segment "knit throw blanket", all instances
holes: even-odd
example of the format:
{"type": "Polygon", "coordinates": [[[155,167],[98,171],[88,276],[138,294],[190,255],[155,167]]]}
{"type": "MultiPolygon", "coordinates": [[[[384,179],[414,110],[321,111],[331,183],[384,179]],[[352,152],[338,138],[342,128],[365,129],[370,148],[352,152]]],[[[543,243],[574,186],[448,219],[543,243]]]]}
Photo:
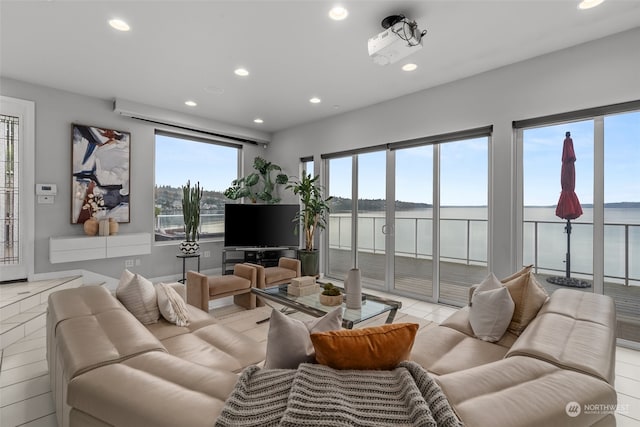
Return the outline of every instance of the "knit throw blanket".
{"type": "Polygon", "coordinates": [[[273,369],[261,369],[252,365],[243,371],[216,424],[221,427],[266,426],[320,426],[324,427],[339,426],[384,426],[457,427],[462,426],[454,413],[441,389],[422,367],[414,362],[407,361],[399,364],[395,370],[387,371],[335,370],[324,365],[301,364],[297,370],[273,369]]]}

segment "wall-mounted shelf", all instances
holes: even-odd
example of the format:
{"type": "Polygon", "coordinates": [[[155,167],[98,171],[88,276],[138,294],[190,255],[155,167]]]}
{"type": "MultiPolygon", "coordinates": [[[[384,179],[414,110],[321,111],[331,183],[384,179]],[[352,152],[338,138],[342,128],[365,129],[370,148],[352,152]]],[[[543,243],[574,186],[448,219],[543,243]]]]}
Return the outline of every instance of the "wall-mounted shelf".
{"type": "Polygon", "coordinates": [[[51,237],[49,241],[49,250],[50,264],[110,258],[124,257],[128,256],[150,254],[151,252],[151,233],[130,233],[108,236],[83,236],[51,237]]]}

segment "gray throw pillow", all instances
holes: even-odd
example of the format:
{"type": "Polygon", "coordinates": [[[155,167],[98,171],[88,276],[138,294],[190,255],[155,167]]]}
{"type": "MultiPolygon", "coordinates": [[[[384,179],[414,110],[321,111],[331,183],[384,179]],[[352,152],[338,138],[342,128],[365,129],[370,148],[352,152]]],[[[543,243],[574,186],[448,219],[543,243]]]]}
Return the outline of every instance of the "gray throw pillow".
{"type": "Polygon", "coordinates": [[[498,341],[503,336],[510,324],[515,308],[515,304],[508,289],[502,285],[492,272],[490,273],[476,289],[473,294],[470,307],[469,320],[473,331],[477,338],[485,341],[492,342],[498,341]]]}
{"type": "Polygon", "coordinates": [[[309,334],[316,332],[324,332],[341,329],[342,320],[342,306],[323,316],[323,317],[304,322],[287,316],[277,310],[272,311],[268,335],[265,364],[264,368],[287,369],[296,369],[300,363],[313,363],[315,359],[315,351],[309,334]]]}
{"type": "Polygon", "coordinates": [[[123,304],[127,310],[133,314],[141,323],[146,324],[156,323],[160,315],[157,302],[157,297],[155,287],[150,281],[138,274],[133,274],[126,269],[121,276],[119,284],[116,290],[116,298],[123,304]]]}

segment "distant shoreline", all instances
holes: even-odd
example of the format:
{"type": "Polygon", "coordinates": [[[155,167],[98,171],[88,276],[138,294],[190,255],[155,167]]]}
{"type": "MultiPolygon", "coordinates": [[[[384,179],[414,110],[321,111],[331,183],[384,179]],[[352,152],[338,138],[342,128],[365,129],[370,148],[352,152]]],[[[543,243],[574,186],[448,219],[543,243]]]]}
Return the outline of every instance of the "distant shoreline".
{"type": "MultiPolygon", "coordinates": [[[[376,200],[364,199],[359,201],[359,207],[361,211],[380,211],[385,210],[386,201],[380,199],[376,200]]],[[[431,204],[396,201],[396,210],[402,211],[420,209],[430,209],[434,206],[431,204]]],[[[614,203],[605,203],[604,208],[621,208],[640,209],[640,202],[616,202],[614,203]]],[[[349,199],[342,199],[332,207],[331,212],[337,213],[351,211],[351,202],[349,199]]],[[[487,208],[487,205],[445,205],[440,208],[487,208]]],[[[525,205],[524,208],[533,208],[556,209],[556,204],[551,205],[525,205]]],[[[590,209],[593,208],[593,204],[581,204],[582,208],[590,209]]]]}

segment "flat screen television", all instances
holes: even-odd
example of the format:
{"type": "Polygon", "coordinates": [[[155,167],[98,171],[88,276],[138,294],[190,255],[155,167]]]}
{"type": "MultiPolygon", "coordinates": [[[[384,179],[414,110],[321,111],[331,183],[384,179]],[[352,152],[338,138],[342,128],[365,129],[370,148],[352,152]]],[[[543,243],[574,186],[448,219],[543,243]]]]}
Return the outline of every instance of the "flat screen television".
{"type": "Polygon", "coordinates": [[[299,247],[299,237],[294,231],[296,224],[292,221],[299,209],[300,205],[276,204],[225,204],[225,212],[224,225],[224,247],[299,247]]]}

